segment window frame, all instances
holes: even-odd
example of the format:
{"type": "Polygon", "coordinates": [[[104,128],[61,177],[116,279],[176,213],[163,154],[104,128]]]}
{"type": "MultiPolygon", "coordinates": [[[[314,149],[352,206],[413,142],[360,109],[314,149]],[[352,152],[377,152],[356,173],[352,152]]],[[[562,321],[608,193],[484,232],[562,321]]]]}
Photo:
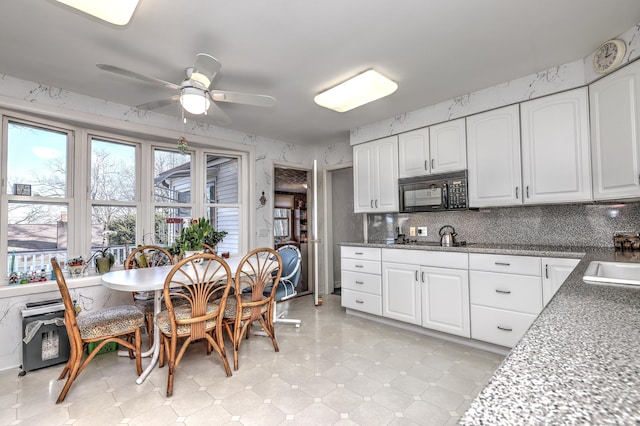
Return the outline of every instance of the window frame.
{"type": "MultiPolygon", "coordinates": [[[[90,200],[91,138],[136,145],[136,175],[138,184],[135,203],[123,202],[136,206],[137,219],[136,234],[136,244],[141,244],[144,234],[154,229],[154,218],[155,206],[152,183],[154,174],[146,172],[153,169],[152,149],[177,150],[177,144],[173,142],[175,131],[152,128],[105,117],[96,117],[88,122],[82,122],[68,114],[56,114],[52,111],[41,111],[38,116],[8,110],[0,109],[1,122],[0,169],[0,240],[0,258],[7,259],[8,215],[6,207],[10,200],[38,202],[36,197],[7,195],[7,168],[5,164],[7,156],[7,136],[5,130],[9,120],[68,133],[67,150],[67,198],[46,199],[53,204],[67,203],[69,225],[67,251],[68,256],[87,255],[91,248],[91,206],[124,203],[106,200],[90,200]],[[41,118],[47,115],[54,118],[41,118]]],[[[206,155],[211,154],[238,158],[238,202],[232,206],[239,209],[238,225],[239,229],[238,250],[242,254],[253,240],[250,231],[253,227],[249,221],[255,218],[251,210],[251,196],[254,191],[247,183],[254,172],[255,148],[213,139],[202,136],[193,135],[189,147],[193,157],[193,185],[190,205],[193,216],[205,216],[209,205],[206,201],[206,155]]],[[[8,270],[3,261],[0,271],[0,286],[8,284],[8,270]]],[[[225,208],[229,204],[215,205],[225,208]]]]}

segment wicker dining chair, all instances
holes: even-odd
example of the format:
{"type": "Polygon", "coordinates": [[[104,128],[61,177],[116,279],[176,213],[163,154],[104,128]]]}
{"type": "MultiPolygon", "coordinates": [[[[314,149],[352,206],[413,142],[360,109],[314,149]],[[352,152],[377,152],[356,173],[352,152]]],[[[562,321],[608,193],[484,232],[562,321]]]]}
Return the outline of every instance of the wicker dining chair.
{"type": "Polygon", "coordinates": [[[87,365],[106,344],[114,342],[127,348],[131,358],[135,358],[136,367],[138,376],[142,373],[140,342],[140,330],[144,323],[144,315],[136,306],[129,305],[106,308],[77,315],[64,276],[56,258],[52,257],[51,262],[57,284],[64,303],[65,311],[64,321],[70,343],[70,357],[58,379],[68,378],[56,402],[58,404],[64,400],[71,386],[87,365]],[[89,343],[98,343],[83,361],[83,355],[89,343]]]}
{"type": "Polygon", "coordinates": [[[227,263],[220,257],[210,254],[196,254],[180,261],[169,272],[164,285],[164,300],[167,308],[156,315],[156,325],[161,332],[162,340],[160,351],[160,367],[164,366],[166,357],[168,368],[167,397],[172,395],[175,372],[186,350],[191,343],[198,341],[206,343],[208,355],[214,349],[222,360],[227,376],[232,376],[224,347],[221,322],[228,295],[232,286],[232,273],[227,263]]]}
{"type": "MultiPolygon", "coordinates": [[[[144,245],[136,248],[128,255],[124,263],[124,269],[135,269],[171,265],[173,264],[173,256],[165,249],[161,247],[153,245],[144,245]]],[[[153,347],[154,339],[154,307],[153,292],[132,292],[134,303],[145,315],[145,326],[147,331],[149,348],[153,347]]]]}
{"type": "Polygon", "coordinates": [[[275,351],[279,352],[273,321],[274,297],[277,286],[271,284],[280,281],[282,266],[281,256],[274,250],[270,248],[256,248],[243,257],[238,266],[234,279],[235,295],[228,298],[224,315],[224,327],[226,332],[233,344],[234,358],[234,369],[238,370],[238,351],[243,338],[248,335],[251,324],[255,321],[259,322],[267,335],[271,338],[275,351]],[[272,289],[271,293],[267,295],[263,294],[265,288],[270,285],[272,289]]]}

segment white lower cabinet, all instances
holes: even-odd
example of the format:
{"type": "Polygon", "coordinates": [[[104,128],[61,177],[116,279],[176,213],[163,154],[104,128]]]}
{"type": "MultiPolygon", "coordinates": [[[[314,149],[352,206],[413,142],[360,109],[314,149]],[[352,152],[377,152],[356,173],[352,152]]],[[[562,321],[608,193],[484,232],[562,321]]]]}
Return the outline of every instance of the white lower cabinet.
{"type": "Polygon", "coordinates": [[[469,310],[468,259],[467,253],[450,253],[413,250],[404,250],[382,249],[382,284],[383,316],[389,318],[464,337],[470,337],[469,310]]]}
{"type": "Polygon", "coordinates": [[[376,248],[342,246],[341,249],[341,285],[342,289],[341,298],[341,305],[346,308],[360,311],[376,315],[382,315],[381,282],[381,274],[380,249],[376,248]]]}
{"type": "Polygon", "coordinates": [[[465,337],[470,337],[469,288],[468,270],[427,267],[421,267],[422,295],[422,326],[428,328],[465,337]]]}
{"type": "Polygon", "coordinates": [[[421,325],[421,290],[418,278],[420,266],[418,265],[383,262],[382,267],[382,315],[385,317],[417,325],[421,325]]]}
{"type": "Polygon", "coordinates": [[[469,257],[470,270],[469,275],[471,323],[471,338],[511,348],[518,342],[541,311],[543,306],[542,300],[541,259],[537,257],[481,254],[471,253],[469,257]]]}
{"type": "Polygon", "coordinates": [[[576,259],[452,252],[404,249],[380,249],[342,246],[341,250],[342,260],[342,306],[348,308],[450,334],[508,347],[514,347],[580,260],[576,259]]]}
{"type": "Polygon", "coordinates": [[[543,305],[546,306],[558,290],[563,283],[575,268],[580,261],[579,259],[559,258],[542,258],[542,274],[543,296],[543,305]]]}

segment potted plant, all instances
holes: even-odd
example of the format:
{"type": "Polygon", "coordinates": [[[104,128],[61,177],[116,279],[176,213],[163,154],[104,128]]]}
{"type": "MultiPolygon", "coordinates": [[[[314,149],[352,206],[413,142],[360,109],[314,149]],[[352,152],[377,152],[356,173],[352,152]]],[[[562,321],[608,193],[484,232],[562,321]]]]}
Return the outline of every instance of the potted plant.
{"type": "Polygon", "coordinates": [[[227,234],[227,231],[215,231],[207,218],[201,217],[201,218],[191,220],[190,224],[182,229],[176,243],[177,248],[179,248],[181,255],[188,256],[196,252],[202,252],[205,244],[213,248],[222,241],[227,234]]]}
{"type": "Polygon", "coordinates": [[[114,255],[110,251],[110,247],[106,247],[99,250],[94,254],[94,260],[98,273],[103,274],[110,271],[111,267],[115,264],[115,259],[114,255]]]}

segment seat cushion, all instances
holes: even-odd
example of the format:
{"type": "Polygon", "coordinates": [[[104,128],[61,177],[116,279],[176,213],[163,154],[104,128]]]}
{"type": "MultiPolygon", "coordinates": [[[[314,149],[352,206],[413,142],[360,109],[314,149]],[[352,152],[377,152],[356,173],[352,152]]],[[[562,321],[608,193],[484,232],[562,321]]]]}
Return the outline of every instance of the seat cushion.
{"type": "MultiPolygon", "coordinates": [[[[228,318],[233,319],[236,315],[236,297],[229,297],[227,300],[224,313],[224,318],[228,318]]],[[[251,302],[252,298],[252,293],[242,294],[241,298],[243,303],[247,303],[251,302]]],[[[251,316],[251,307],[243,307],[242,318],[251,316]]],[[[265,313],[268,307],[266,303],[265,305],[261,306],[261,313],[265,313]]],[[[262,299],[263,300],[267,299],[264,296],[262,299]]]]}
{"type": "Polygon", "coordinates": [[[76,318],[82,339],[93,339],[125,334],[131,333],[144,325],[144,315],[140,309],[132,305],[119,306],[103,309],[93,312],[86,312],[76,318]]]}
{"type": "Polygon", "coordinates": [[[134,299],[134,305],[140,309],[145,315],[154,313],[154,300],[152,299],[134,299]]]}
{"type": "MultiPolygon", "coordinates": [[[[167,334],[171,334],[171,323],[168,310],[163,310],[158,314],[156,316],[156,323],[162,333],[167,334]]],[[[182,304],[174,307],[174,312],[177,319],[188,319],[192,317],[191,306],[188,304],[182,304]]],[[[211,302],[207,304],[206,314],[212,314],[219,311],[219,307],[218,303],[211,302]]],[[[190,334],[190,324],[178,325],[178,335],[186,335],[190,334]]],[[[206,321],[205,329],[209,330],[214,328],[216,324],[216,319],[215,318],[206,321]]]]}

